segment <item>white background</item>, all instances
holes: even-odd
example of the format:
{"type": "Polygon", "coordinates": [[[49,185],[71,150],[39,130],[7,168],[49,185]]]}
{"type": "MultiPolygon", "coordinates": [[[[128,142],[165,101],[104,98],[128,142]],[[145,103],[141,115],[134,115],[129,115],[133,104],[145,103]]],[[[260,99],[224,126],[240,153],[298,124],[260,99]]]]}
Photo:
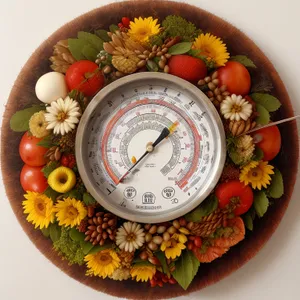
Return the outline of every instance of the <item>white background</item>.
{"type": "MultiPolygon", "coordinates": [[[[180,299],[273,299],[299,299],[300,257],[300,203],[299,198],[300,188],[298,175],[298,185],[295,189],[291,203],[284,218],[275,234],[259,254],[242,268],[217,284],[180,299]]],[[[70,278],[53,265],[40,253],[26,236],[17,222],[6,197],[1,179],[0,224],[0,300],[18,299],[29,300],[42,300],[112,299],[114,298],[95,291],[70,278]]],[[[300,114],[299,86],[300,48],[299,19],[300,4],[299,0],[206,0],[196,1],[190,0],[185,2],[197,5],[225,19],[238,27],[257,43],[275,65],[285,83],[294,106],[296,113],[300,114]]],[[[0,55],[1,96],[0,115],[3,113],[8,96],[17,75],[33,51],[52,33],[66,22],[92,9],[113,1],[87,0],[82,1],[60,0],[43,1],[39,0],[0,0],[0,34],[1,38],[0,55]]]]}

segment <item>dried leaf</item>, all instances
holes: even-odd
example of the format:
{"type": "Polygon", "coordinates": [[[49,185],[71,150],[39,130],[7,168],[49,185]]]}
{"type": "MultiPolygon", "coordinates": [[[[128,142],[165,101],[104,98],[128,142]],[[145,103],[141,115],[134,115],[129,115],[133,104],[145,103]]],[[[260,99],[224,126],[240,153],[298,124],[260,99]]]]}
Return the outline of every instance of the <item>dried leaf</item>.
{"type": "Polygon", "coordinates": [[[107,42],[111,41],[111,39],[108,35],[108,32],[106,30],[100,29],[98,30],[96,30],[95,33],[99,38],[105,42],[107,42]]]}
{"type": "Polygon", "coordinates": [[[259,114],[259,116],[255,120],[257,124],[265,125],[269,123],[270,121],[270,115],[268,111],[261,105],[257,103],[256,106],[257,111],[259,114]]]}
{"type": "Polygon", "coordinates": [[[79,32],[78,33],[78,39],[83,39],[81,40],[87,41],[85,42],[89,44],[96,50],[98,50],[98,54],[102,49],[103,51],[103,44],[104,42],[101,38],[94,34],[86,32],[81,31],[79,32]]]}
{"type": "Polygon", "coordinates": [[[269,112],[273,112],[279,109],[281,105],[280,101],[275,97],[269,94],[261,93],[254,93],[249,96],[256,102],[256,103],[261,105],[269,112]]]}
{"type": "Polygon", "coordinates": [[[264,191],[257,191],[259,192],[255,192],[254,197],[254,206],[256,213],[259,217],[262,217],[266,212],[268,208],[269,204],[269,200],[266,195],[264,191]]]}
{"type": "Polygon", "coordinates": [[[277,169],[275,169],[274,173],[271,177],[271,183],[268,189],[267,190],[267,194],[272,198],[278,199],[279,198],[283,195],[284,191],[284,187],[283,180],[281,172],[277,169]]]}
{"type": "Polygon", "coordinates": [[[81,60],[85,60],[86,58],[82,53],[82,51],[85,45],[87,44],[85,40],[79,39],[74,39],[70,38],[69,40],[68,38],[68,43],[69,49],[72,55],[77,61],[81,60]]]}

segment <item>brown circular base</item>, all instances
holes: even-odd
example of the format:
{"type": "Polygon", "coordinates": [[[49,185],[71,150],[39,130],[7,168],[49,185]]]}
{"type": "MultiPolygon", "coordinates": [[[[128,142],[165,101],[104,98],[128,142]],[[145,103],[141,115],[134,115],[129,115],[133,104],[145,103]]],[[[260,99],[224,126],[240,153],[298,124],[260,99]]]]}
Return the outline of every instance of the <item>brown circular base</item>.
{"type": "Polygon", "coordinates": [[[186,292],[179,285],[151,288],[146,284],[129,281],[118,282],[108,279],[104,280],[95,277],[91,278],[85,276],[85,266],[69,266],[67,262],[62,260],[52,248],[52,242],[44,237],[39,230],[34,230],[34,226],[26,221],[22,208],[23,191],[19,183],[19,175],[23,164],[18,153],[18,147],[21,135],[11,131],[9,125],[10,118],[16,111],[31,103],[38,102],[35,95],[34,89],[37,79],[43,74],[50,71],[48,59],[52,53],[52,47],[59,40],[75,36],[79,30],[89,31],[98,28],[107,28],[111,23],[117,24],[122,16],[127,16],[131,18],[139,16],[152,16],[161,19],[171,14],[179,15],[193,22],[204,31],[208,31],[222,38],[228,46],[228,50],[232,55],[239,54],[244,54],[251,58],[258,68],[252,75],[262,74],[271,78],[274,87],[273,94],[281,100],[282,107],[272,119],[286,118],[294,115],[291,103],[285,88],[279,76],[271,63],[252,41],[236,28],[219,18],[207,12],[193,6],[174,2],[138,1],[130,1],[108,5],[92,11],[79,17],[63,26],[45,41],[30,58],[18,77],[10,95],[4,116],[1,132],[2,136],[1,158],[3,178],[7,194],[14,212],[24,230],[35,245],[43,254],[63,271],[75,279],[99,291],[120,297],[139,299],[152,299],[169,298],[186,294],[195,291],[220,280],[243,265],[257,253],[271,236],[277,227],[285,212],[291,197],[296,178],[297,172],[299,148],[296,122],[287,123],[280,126],[282,138],[282,150],[276,160],[276,164],[282,172],[285,185],[285,193],[283,197],[272,205],[265,216],[255,222],[255,228],[253,232],[248,232],[245,240],[234,247],[224,256],[209,264],[202,264],[199,272],[186,292]]]}

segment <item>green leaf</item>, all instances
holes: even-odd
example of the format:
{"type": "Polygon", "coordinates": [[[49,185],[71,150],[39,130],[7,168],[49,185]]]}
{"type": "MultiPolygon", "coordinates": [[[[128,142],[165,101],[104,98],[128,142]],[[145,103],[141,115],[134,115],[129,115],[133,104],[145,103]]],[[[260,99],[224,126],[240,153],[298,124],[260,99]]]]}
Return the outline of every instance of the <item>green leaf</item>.
{"type": "Polygon", "coordinates": [[[84,242],[80,242],[80,245],[82,250],[85,255],[87,255],[94,247],[94,245],[92,243],[83,241],[84,242]]]}
{"type": "Polygon", "coordinates": [[[31,107],[27,108],[23,110],[18,111],[11,117],[10,122],[10,127],[13,131],[18,132],[23,132],[29,130],[29,121],[33,114],[40,111],[45,109],[45,106],[43,105],[34,105],[31,107]]]}
{"type": "Polygon", "coordinates": [[[85,45],[87,44],[85,40],[79,39],[70,38],[69,40],[68,38],[68,43],[69,49],[72,55],[77,61],[81,60],[85,60],[86,59],[84,55],[83,56],[82,51],[85,45]]]}
{"type": "Polygon", "coordinates": [[[97,253],[106,249],[108,249],[112,248],[113,245],[111,243],[107,243],[109,244],[106,244],[102,246],[98,245],[93,247],[88,253],[89,254],[93,254],[97,253]]]}
{"type": "Polygon", "coordinates": [[[53,135],[52,137],[52,135],[47,135],[49,136],[44,137],[42,140],[37,143],[37,145],[47,148],[50,148],[55,145],[52,140],[53,135]]]}
{"type": "Polygon", "coordinates": [[[235,61],[240,63],[244,65],[245,67],[256,68],[256,66],[251,59],[250,60],[247,56],[243,55],[235,55],[237,56],[233,56],[229,59],[232,61],[235,61]]]}
{"type": "Polygon", "coordinates": [[[202,217],[206,216],[210,214],[215,210],[217,209],[218,205],[218,200],[216,196],[214,195],[212,195],[204,200],[196,209],[189,213],[190,214],[185,215],[185,219],[188,221],[197,222],[201,221],[202,217]]]}
{"type": "Polygon", "coordinates": [[[182,254],[176,262],[175,266],[176,266],[175,270],[172,274],[176,281],[180,284],[182,288],[186,290],[190,284],[197,273],[200,263],[197,258],[196,258],[192,252],[187,250],[182,253],[182,254]]]}
{"type": "Polygon", "coordinates": [[[275,97],[269,94],[261,93],[254,93],[249,96],[257,103],[255,104],[259,104],[262,106],[269,112],[273,112],[279,109],[281,105],[280,101],[275,97]]]}
{"type": "Polygon", "coordinates": [[[77,200],[82,200],[83,196],[82,193],[81,193],[76,189],[72,189],[72,190],[62,195],[66,198],[66,197],[75,198],[77,200]]]}
{"type": "Polygon", "coordinates": [[[243,218],[246,228],[251,231],[253,230],[253,223],[252,212],[248,211],[247,213],[243,215],[243,218]]]}
{"type": "Polygon", "coordinates": [[[271,177],[272,181],[271,180],[271,184],[267,190],[267,194],[272,198],[278,199],[279,198],[283,195],[284,191],[284,187],[283,180],[281,172],[277,169],[276,170],[275,168],[274,173],[271,177]]]}
{"type": "Polygon", "coordinates": [[[148,60],[147,62],[147,66],[146,64],[148,70],[154,72],[158,72],[159,68],[157,64],[152,60],[148,60]]]}
{"type": "Polygon", "coordinates": [[[262,217],[266,212],[268,208],[269,204],[269,200],[266,195],[264,191],[259,191],[254,193],[254,206],[256,213],[259,217],[262,217]]]}
{"type": "Polygon", "coordinates": [[[79,242],[83,242],[85,238],[86,237],[84,233],[80,232],[74,227],[70,229],[69,234],[69,235],[73,241],[79,242]]]}
{"type": "Polygon", "coordinates": [[[79,32],[78,33],[78,39],[80,39],[84,40],[92,46],[97,50],[98,50],[98,54],[102,49],[103,51],[103,45],[104,41],[101,38],[94,34],[86,32],[81,31],[79,32]]]}
{"type": "Polygon", "coordinates": [[[50,198],[54,201],[55,201],[59,194],[59,193],[55,191],[49,186],[48,186],[46,190],[44,192],[45,195],[50,198]]]}
{"type": "Polygon", "coordinates": [[[90,45],[88,44],[84,46],[82,50],[82,54],[86,57],[85,58],[93,62],[97,59],[98,51],[90,45]]]}
{"type": "Polygon", "coordinates": [[[49,237],[50,235],[50,226],[49,226],[46,228],[41,229],[42,234],[46,237],[49,237]]]}
{"type": "Polygon", "coordinates": [[[156,252],[155,255],[158,259],[160,262],[162,266],[163,272],[170,277],[170,273],[169,269],[164,252],[160,251],[158,252],[156,252]]]}
{"type": "Polygon", "coordinates": [[[86,193],[83,194],[83,201],[87,206],[90,205],[96,204],[97,202],[90,194],[86,192],[86,193]]]}
{"type": "Polygon", "coordinates": [[[109,31],[113,33],[116,31],[120,30],[120,29],[117,25],[113,24],[109,26],[109,31]]]}
{"type": "Polygon", "coordinates": [[[143,260],[139,258],[137,259],[135,259],[132,263],[132,265],[137,266],[153,266],[153,264],[152,264],[147,260],[143,260]]]}
{"type": "Polygon", "coordinates": [[[259,116],[255,120],[257,124],[266,125],[270,122],[270,115],[268,111],[261,105],[257,103],[256,106],[257,111],[259,114],[259,116]]]}
{"type": "Polygon", "coordinates": [[[51,162],[44,167],[42,168],[42,172],[43,172],[45,177],[48,178],[52,171],[59,167],[60,164],[58,162],[54,161],[51,162]]]}
{"type": "Polygon", "coordinates": [[[50,237],[53,242],[53,243],[57,241],[57,239],[58,241],[61,235],[61,230],[60,226],[56,223],[54,223],[49,225],[50,229],[50,237]]]}
{"type": "Polygon", "coordinates": [[[98,29],[100,30],[96,30],[95,33],[102,41],[107,42],[111,41],[111,39],[108,35],[108,32],[107,31],[103,29],[98,29]]]}
{"type": "Polygon", "coordinates": [[[259,161],[263,159],[264,155],[263,151],[258,147],[255,147],[254,153],[253,153],[254,155],[252,159],[256,161],[259,161]]]}
{"type": "Polygon", "coordinates": [[[184,42],[176,44],[169,48],[168,53],[172,55],[177,55],[187,53],[190,49],[191,51],[192,43],[190,42],[184,42]]]}

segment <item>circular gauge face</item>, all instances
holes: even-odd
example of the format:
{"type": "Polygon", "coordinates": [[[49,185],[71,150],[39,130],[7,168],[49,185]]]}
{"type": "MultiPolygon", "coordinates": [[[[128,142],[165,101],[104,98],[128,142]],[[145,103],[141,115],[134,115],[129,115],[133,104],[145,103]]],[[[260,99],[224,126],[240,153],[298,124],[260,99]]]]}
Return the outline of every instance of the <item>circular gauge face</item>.
{"type": "Polygon", "coordinates": [[[216,185],[222,171],[226,155],[224,130],[219,115],[210,101],[199,89],[188,82],[174,76],[160,73],[145,72],[128,76],[113,82],[97,94],[86,109],[81,119],[77,132],[76,141],[76,156],[80,175],[87,189],[104,208],[123,218],[134,221],[152,223],[170,220],[185,214],[201,203],[209,194],[216,185]]]}

